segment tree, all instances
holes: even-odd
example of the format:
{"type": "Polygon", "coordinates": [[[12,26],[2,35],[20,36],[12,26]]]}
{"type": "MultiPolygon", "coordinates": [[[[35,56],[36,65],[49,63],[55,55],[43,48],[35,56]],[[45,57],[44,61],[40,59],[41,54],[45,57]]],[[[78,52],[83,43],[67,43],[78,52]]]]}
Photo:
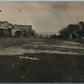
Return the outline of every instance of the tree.
{"type": "Polygon", "coordinates": [[[70,34],[73,32],[76,32],[78,28],[78,25],[76,24],[77,25],[71,24],[69,25],[60,31],[60,34],[63,38],[68,39],[70,38],[70,34]]]}

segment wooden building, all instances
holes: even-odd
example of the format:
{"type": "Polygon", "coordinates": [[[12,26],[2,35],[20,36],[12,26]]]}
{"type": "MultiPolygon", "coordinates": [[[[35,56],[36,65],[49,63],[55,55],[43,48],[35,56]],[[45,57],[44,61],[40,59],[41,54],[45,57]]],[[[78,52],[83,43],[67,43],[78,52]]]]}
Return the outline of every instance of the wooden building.
{"type": "Polygon", "coordinates": [[[32,37],[36,37],[37,33],[32,29],[32,25],[18,25],[16,24],[14,25],[6,21],[0,21],[0,37],[12,37],[10,36],[19,37],[27,37],[31,38],[32,37]]]}
{"type": "Polygon", "coordinates": [[[11,28],[5,29],[1,29],[0,27],[0,37],[8,37],[12,36],[11,32],[11,28]]]}
{"type": "Polygon", "coordinates": [[[12,24],[11,24],[6,21],[0,21],[0,37],[8,37],[12,36],[12,24]]]}
{"type": "Polygon", "coordinates": [[[12,24],[11,24],[6,21],[0,21],[0,37],[8,37],[12,36],[12,24]]]}

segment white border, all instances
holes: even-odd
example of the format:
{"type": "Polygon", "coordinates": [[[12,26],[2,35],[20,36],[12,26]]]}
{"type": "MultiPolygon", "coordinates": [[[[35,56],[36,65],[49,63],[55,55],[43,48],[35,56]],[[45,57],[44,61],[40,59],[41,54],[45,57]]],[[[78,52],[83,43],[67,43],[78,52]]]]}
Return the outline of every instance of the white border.
{"type": "Polygon", "coordinates": [[[84,1],[84,0],[0,0],[1,1],[84,1]]]}

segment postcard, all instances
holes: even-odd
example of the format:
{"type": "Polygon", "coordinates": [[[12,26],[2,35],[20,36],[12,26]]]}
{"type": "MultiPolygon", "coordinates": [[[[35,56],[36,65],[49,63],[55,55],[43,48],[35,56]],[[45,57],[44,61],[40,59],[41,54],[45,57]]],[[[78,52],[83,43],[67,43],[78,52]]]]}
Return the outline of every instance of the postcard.
{"type": "Polygon", "coordinates": [[[42,2],[36,1],[9,1],[3,1],[5,2],[0,1],[0,83],[66,83],[64,82],[71,83],[80,83],[84,82],[84,32],[84,3],[83,1],[79,2],[75,1],[76,2],[64,1],[40,1],[42,2]]]}

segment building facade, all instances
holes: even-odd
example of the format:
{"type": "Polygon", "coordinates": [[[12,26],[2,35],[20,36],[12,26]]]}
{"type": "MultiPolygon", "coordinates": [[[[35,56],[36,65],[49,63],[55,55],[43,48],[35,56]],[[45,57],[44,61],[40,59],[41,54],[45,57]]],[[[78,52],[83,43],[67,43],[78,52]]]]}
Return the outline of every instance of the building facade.
{"type": "Polygon", "coordinates": [[[31,38],[32,37],[36,37],[37,34],[36,33],[32,28],[32,25],[18,25],[16,24],[14,25],[6,21],[0,21],[0,37],[11,37],[9,36],[18,37],[27,37],[31,38]]]}
{"type": "Polygon", "coordinates": [[[36,37],[36,33],[35,32],[32,28],[32,25],[13,25],[13,29],[12,30],[15,37],[30,37],[28,38],[32,37],[36,37]]]}
{"type": "Polygon", "coordinates": [[[0,37],[8,37],[12,36],[12,24],[11,24],[6,21],[0,21],[0,37]]]}

